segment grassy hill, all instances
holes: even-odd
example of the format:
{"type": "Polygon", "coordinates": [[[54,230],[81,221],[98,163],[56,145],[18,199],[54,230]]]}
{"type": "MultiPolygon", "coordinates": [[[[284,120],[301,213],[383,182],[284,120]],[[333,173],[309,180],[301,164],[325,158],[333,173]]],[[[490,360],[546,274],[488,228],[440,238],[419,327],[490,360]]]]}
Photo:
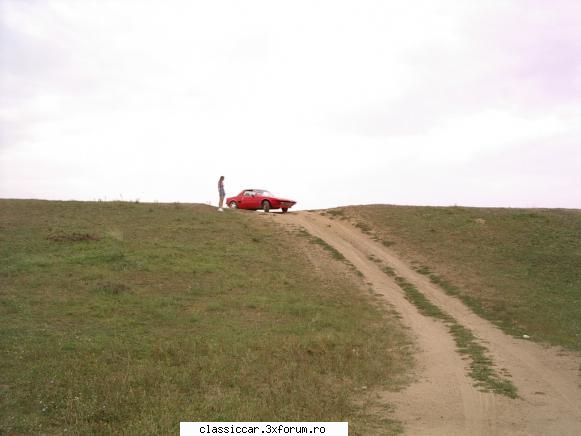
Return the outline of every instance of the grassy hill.
{"type": "Polygon", "coordinates": [[[529,335],[532,339],[581,351],[581,210],[504,209],[452,207],[414,207],[374,205],[333,209],[328,211],[329,216],[353,220],[359,227],[414,263],[417,270],[427,275],[449,293],[459,296],[478,313],[496,323],[514,335],[529,335]]]}
{"type": "Polygon", "coordinates": [[[0,433],[135,434],[177,434],[179,421],[350,421],[350,434],[369,434],[380,425],[386,432],[397,432],[398,424],[369,413],[375,387],[401,387],[411,361],[409,342],[393,314],[375,304],[360,278],[311,239],[289,234],[250,213],[227,211],[221,215],[209,206],[172,204],[99,203],[0,200],[0,433]]]}

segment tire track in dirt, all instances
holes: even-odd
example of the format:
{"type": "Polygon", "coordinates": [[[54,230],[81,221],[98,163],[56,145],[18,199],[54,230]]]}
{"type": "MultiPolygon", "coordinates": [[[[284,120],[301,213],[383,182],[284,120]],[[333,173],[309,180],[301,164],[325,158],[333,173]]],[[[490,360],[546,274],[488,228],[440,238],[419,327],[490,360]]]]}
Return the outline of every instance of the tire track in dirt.
{"type": "Polygon", "coordinates": [[[418,380],[401,392],[384,394],[385,399],[396,406],[396,417],[404,423],[407,433],[415,435],[581,435],[581,400],[580,355],[555,349],[544,348],[537,344],[508,336],[492,324],[476,315],[459,300],[446,294],[424,276],[416,272],[389,249],[372,240],[347,222],[331,220],[317,213],[297,212],[298,213],[260,215],[284,225],[302,227],[312,234],[322,239],[340,252],[363,273],[365,279],[402,315],[402,322],[411,329],[418,346],[417,361],[418,380]],[[513,400],[497,394],[481,392],[473,386],[474,380],[468,377],[467,363],[456,350],[456,345],[443,323],[433,318],[422,315],[404,296],[397,284],[381,270],[377,264],[369,259],[370,254],[375,256],[417,287],[433,303],[454,317],[459,323],[468,328],[484,343],[498,368],[504,368],[512,375],[512,381],[517,387],[520,398],[513,400]]]}

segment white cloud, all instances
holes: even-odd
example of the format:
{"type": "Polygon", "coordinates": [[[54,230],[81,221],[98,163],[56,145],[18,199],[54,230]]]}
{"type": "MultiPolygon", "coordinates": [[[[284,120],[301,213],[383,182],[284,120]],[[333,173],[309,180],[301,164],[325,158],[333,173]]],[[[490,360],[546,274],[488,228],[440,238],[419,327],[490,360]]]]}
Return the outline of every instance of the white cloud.
{"type": "MultiPolygon", "coordinates": [[[[515,195],[501,195],[485,176],[472,180],[464,193],[458,181],[458,167],[478,164],[492,174],[486,160],[497,153],[505,153],[518,173],[518,158],[511,152],[529,143],[551,150],[554,137],[565,143],[581,139],[578,123],[581,67],[575,55],[581,33],[574,25],[576,3],[559,0],[548,9],[542,2],[526,3],[445,1],[381,2],[302,2],[82,1],[32,1],[2,0],[3,13],[0,38],[0,128],[0,197],[94,198],[117,197],[157,200],[207,201],[215,198],[215,178],[224,173],[230,193],[246,186],[262,186],[297,198],[306,207],[368,202],[453,203],[489,204],[495,196],[517,203],[524,190],[519,178],[503,177],[504,191],[515,195]],[[541,63],[547,50],[559,68],[541,63]]],[[[554,156],[553,165],[569,165],[572,156],[554,156]]],[[[539,193],[538,205],[553,201],[539,193]]],[[[571,206],[581,207],[577,200],[567,198],[571,206]]]]}

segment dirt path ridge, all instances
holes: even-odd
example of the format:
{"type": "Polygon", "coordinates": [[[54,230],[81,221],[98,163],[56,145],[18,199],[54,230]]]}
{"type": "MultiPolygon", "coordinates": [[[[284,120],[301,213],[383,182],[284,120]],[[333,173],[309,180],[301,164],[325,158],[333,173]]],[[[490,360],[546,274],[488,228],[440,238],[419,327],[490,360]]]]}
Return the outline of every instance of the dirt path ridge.
{"type": "Polygon", "coordinates": [[[364,275],[366,281],[393,306],[400,315],[404,324],[410,328],[418,346],[417,361],[418,380],[402,391],[384,394],[385,399],[396,406],[396,418],[402,421],[409,435],[581,435],[581,358],[577,354],[553,348],[545,348],[532,342],[508,336],[490,322],[477,316],[459,300],[448,295],[425,276],[420,274],[388,248],[372,240],[348,222],[330,219],[315,212],[296,212],[287,214],[260,214],[265,218],[287,226],[302,228],[335,248],[364,275]],[[507,371],[518,390],[519,399],[511,399],[498,394],[482,392],[474,387],[474,381],[468,376],[467,363],[457,351],[454,341],[443,323],[419,313],[415,306],[406,300],[403,292],[394,281],[381,270],[377,263],[370,260],[370,254],[396,270],[397,274],[413,284],[433,303],[455,318],[462,325],[470,329],[484,344],[497,367],[507,371]]]}

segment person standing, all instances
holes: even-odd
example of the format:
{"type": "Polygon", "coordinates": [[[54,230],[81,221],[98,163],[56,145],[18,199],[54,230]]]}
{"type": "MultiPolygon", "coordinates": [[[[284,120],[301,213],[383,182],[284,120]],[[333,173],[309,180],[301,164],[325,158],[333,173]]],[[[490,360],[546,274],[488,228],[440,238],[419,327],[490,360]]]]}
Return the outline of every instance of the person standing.
{"type": "Polygon", "coordinates": [[[219,206],[218,211],[221,212],[223,211],[223,204],[225,196],[224,181],[224,176],[221,176],[218,182],[219,200],[219,206]]]}

